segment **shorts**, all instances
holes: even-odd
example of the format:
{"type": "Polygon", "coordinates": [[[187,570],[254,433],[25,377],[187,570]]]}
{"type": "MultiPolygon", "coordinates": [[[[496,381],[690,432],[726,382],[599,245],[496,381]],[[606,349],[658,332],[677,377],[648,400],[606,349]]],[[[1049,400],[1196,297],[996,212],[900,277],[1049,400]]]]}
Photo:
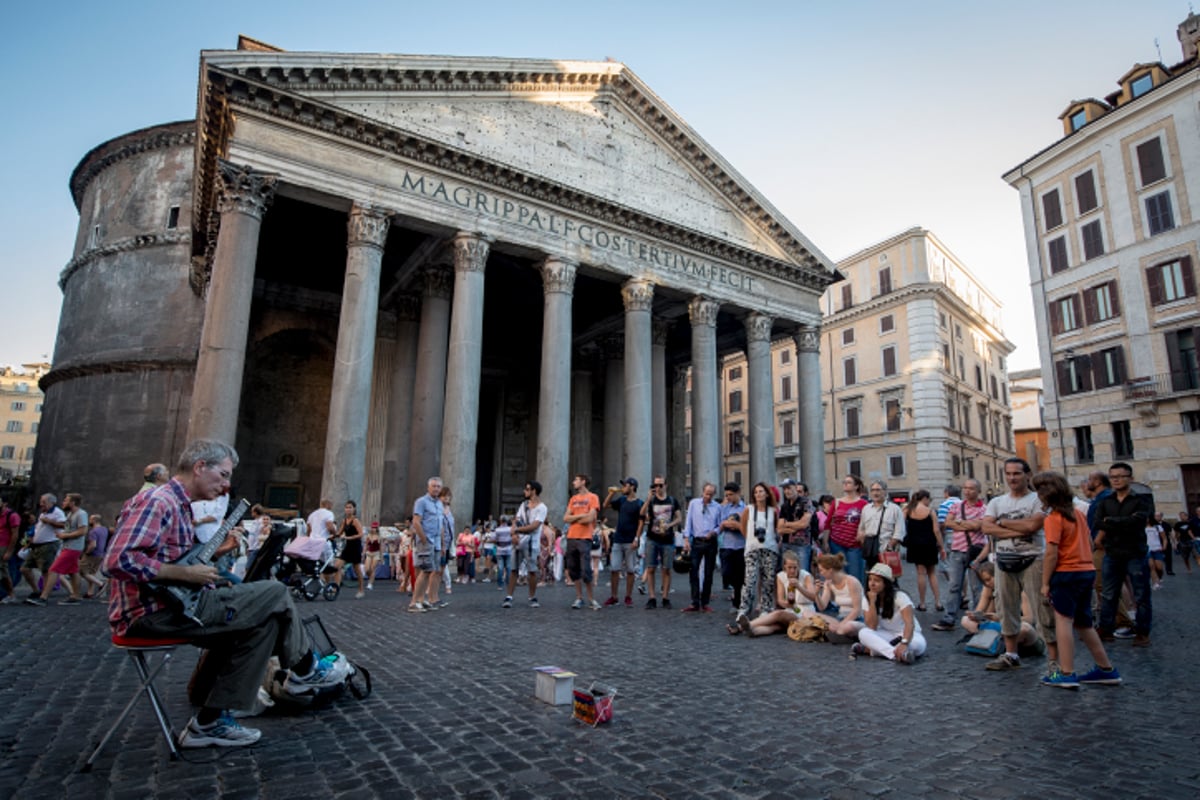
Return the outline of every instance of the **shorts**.
{"type": "Polygon", "coordinates": [[[516,558],[516,571],[519,576],[538,575],[538,558],[540,549],[537,545],[538,538],[528,534],[514,550],[516,558]]]}
{"type": "Polygon", "coordinates": [[[60,545],[59,542],[49,542],[41,544],[30,545],[29,554],[24,562],[24,567],[44,572],[48,571],[58,555],[60,545]]]}
{"type": "Polygon", "coordinates": [[[423,551],[414,551],[413,555],[415,568],[420,572],[431,573],[437,571],[434,556],[432,550],[425,550],[423,551]]]}
{"type": "Polygon", "coordinates": [[[657,567],[661,564],[665,569],[670,569],[673,565],[675,550],[674,544],[667,544],[651,541],[647,541],[646,564],[647,569],[653,569],[657,567]]]}
{"type": "Polygon", "coordinates": [[[82,554],[82,550],[76,550],[63,548],[57,556],[50,567],[50,571],[60,575],[72,575],[78,573],[82,554]]]}
{"type": "Polygon", "coordinates": [[[582,579],[585,584],[591,584],[593,579],[590,554],[591,546],[591,539],[572,539],[568,538],[566,544],[565,565],[571,580],[576,581],[582,579]]]}
{"type": "Polygon", "coordinates": [[[610,569],[613,574],[623,572],[628,575],[637,574],[638,553],[632,542],[628,543],[612,543],[610,555],[610,569]]]}
{"type": "Polygon", "coordinates": [[[1149,552],[1149,559],[1154,561],[1158,561],[1160,562],[1165,561],[1165,552],[1162,550],[1155,550],[1149,552]]]}
{"type": "Polygon", "coordinates": [[[1092,596],[1094,591],[1095,571],[1057,572],[1050,579],[1050,602],[1056,613],[1073,619],[1073,627],[1078,628],[1093,628],[1091,604],[1092,596]]]}

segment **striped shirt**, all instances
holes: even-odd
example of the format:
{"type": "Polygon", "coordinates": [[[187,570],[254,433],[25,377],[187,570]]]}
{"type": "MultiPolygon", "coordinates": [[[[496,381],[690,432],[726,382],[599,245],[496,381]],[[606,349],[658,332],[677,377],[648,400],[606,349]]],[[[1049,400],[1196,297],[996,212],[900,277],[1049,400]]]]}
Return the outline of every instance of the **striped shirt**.
{"type": "Polygon", "coordinates": [[[126,505],[113,536],[105,561],[105,567],[113,580],[109,609],[110,624],[117,635],[125,635],[131,623],[143,616],[161,609],[163,605],[144,585],[156,578],[163,564],[175,562],[192,548],[194,537],[190,498],[181,483],[174,478],[166,484],[138,494],[126,505]]]}

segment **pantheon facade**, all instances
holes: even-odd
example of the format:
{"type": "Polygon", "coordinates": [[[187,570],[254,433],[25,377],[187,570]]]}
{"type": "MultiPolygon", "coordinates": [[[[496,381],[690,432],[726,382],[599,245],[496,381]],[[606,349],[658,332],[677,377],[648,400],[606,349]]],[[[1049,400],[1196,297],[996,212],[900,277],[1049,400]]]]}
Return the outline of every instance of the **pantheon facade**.
{"type": "Polygon", "coordinates": [[[721,475],[719,356],[739,350],[747,354],[749,479],[775,481],[771,345],[784,338],[798,351],[801,475],[824,486],[819,353],[820,295],[839,276],[827,258],[629,69],[621,63],[285,52],[243,37],[236,50],[201,53],[196,119],[136,131],[99,145],[84,157],[69,182],[81,218],[74,254],[60,276],[64,303],[34,464],[38,490],[81,491],[90,510],[112,512],[139,484],[142,464],[172,459],[191,437],[212,437],[235,443],[242,457],[234,490],[273,506],[307,511],[322,498],[357,500],[366,518],[399,519],[435,473],[452,487],[459,521],[516,506],[526,479],[540,479],[551,513],[563,511],[573,472],[591,473],[595,487],[662,472],[679,498],[721,475]]]}

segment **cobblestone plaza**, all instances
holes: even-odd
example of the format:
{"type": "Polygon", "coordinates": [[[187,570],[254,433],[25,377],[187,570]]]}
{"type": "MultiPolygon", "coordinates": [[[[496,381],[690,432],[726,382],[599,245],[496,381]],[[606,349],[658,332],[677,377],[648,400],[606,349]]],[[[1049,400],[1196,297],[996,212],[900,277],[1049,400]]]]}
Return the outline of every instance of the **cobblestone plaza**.
{"type": "MultiPolygon", "coordinates": [[[[1136,651],[1123,641],[1109,647],[1125,685],[1055,692],[1036,685],[1046,662],[1037,658],[1013,673],[986,673],[983,659],[962,653],[955,634],[930,632],[930,654],[911,668],[873,659],[849,660],[847,646],[797,644],[782,636],[753,640],[724,633],[726,595],[711,616],[615,607],[598,612],[569,610],[573,591],[560,585],[540,588],[541,609],[529,609],[519,591],[515,609],[504,610],[493,584],[456,587],[448,609],[421,615],[403,613],[408,598],[383,581],[365,598],[303,604],[302,614],[319,613],[337,645],[371,671],[375,692],[363,702],[347,699],[320,713],[259,718],[263,742],[244,751],[185,751],[188,761],[171,763],[147,704],[141,701],[89,775],[78,773],[89,752],[134,690],[136,677],[125,656],[110,646],[103,607],[5,607],[0,617],[4,640],[0,797],[448,798],[534,797],[727,798],[887,797],[1192,798],[1200,794],[1200,771],[1193,757],[1200,737],[1192,708],[1193,666],[1198,656],[1190,612],[1200,597],[1200,578],[1181,573],[1155,593],[1154,647],[1136,651]],[[577,673],[576,686],[598,680],[617,687],[614,722],[592,730],[572,720],[569,706],[551,707],[533,698],[534,666],[554,664],[577,673]]],[[[185,683],[198,652],[184,646],[159,680],[176,729],[188,719],[185,683]]],[[[932,612],[919,616],[926,631],[936,619],[932,612]]],[[[673,594],[681,607],[686,588],[673,594]]]]}

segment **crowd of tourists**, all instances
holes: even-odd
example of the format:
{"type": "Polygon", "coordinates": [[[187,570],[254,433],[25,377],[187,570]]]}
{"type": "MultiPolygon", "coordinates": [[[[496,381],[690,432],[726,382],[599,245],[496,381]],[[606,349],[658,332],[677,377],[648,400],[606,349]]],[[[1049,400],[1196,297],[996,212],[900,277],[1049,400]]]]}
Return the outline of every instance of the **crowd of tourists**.
{"type": "MultiPolygon", "coordinates": [[[[432,477],[409,518],[391,525],[364,524],[352,500],[336,515],[326,499],[306,519],[305,535],[325,542],[331,582],[356,581],[358,599],[385,578],[409,597],[408,612],[425,613],[444,608],[455,584],[494,584],[502,593],[501,607],[513,608],[519,587],[525,587],[527,606],[539,607],[538,587],[561,581],[574,590],[573,609],[633,606],[635,595],[647,610],[672,609],[673,573],[688,574],[683,614],[713,614],[714,583],[730,602],[727,633],[753,637],[777,633],[847,643],[853,656],[875,656],[911,665],[929,649],[920,614],[934,613],[930,630],[988,639],[995,653],[987,669],[1016,670],[1029,655],[1048,655],[1047,686],[1120,682],[1103,644],[1126,638],[1139,648],[1150,645],[1152,593],[1179,560],[1188,574],[1200,559],[1200,508],[1168,524],[1150,496],[1131,491],[1132,468],[1123,462],[1087,476],[1075,497],[1062,474],[1033,473],[1021,458],[1004,463],[1005,493],[987,500],[977,479],[945,487],[940,503],[922,488],[900,505],[889,498],[887,483],[845,475],[838,495],[811,496],[806,484],[788,478],[776,486],[756,482],[744,500],[738,483],[707,484],[684,506],[669,493],[664,476],[655,476],[643,496],[633,476],[608,487],[603,499],[591,490],[588,475],[574,475],[571,496],[562,520],[549,520],[540,482],[528,480],[518,508],[459,527],[454,523],[451,489],[432,477]],[[1084,674],[1076,672],[1073,643],[1077,634],[1096,664],[1084,674]],[[899,579],[906,565],[915,577],[915,593],[900,588],[899,579]],[[608,572],[608,598],[595,588],[604,570],[608,572]]],[[[58,605],[75,605],[104,591],[107,578],[102,566],[110,533],[99,515],[88,515],[78,494],[45,495],[39,500],[39,513],[22,516],[6,505],[0,508],[0,548],[5,556],[1,603],[15,602],[15,584],[23,579],[32,590],[25,603],[46,606],[59,583],[68,591],[58,605]]],[[[223,563],[221,575],[236,583],[272,530],[273,518],[257,505],[237,528],[241,545],[223,563]]],[[[227,516],[228,493],[190,503],[197,542],[208,541],[227,516]]],[[[169,476],[164,465],[149,465],[142,490],[163,484],[169,476]]]]}

